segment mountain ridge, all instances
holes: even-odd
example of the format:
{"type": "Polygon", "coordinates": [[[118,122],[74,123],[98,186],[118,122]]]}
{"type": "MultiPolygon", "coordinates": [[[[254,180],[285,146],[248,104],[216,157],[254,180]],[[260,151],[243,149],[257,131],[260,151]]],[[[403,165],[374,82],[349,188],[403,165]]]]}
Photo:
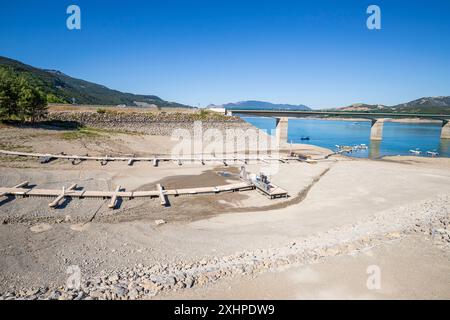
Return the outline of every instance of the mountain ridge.
{"type": "Polygon", "coordinates": [[[220,105],[210,105],[207,107],[222,107],[228,109],[238,109],[242,108],[251,109],[266,110],[270,109],[291,110],[312,110],[308,106],[300,104],[299,105],[287,104],[280,104],[263,101],[255,100],[244,100],[246,101],[241,101],[233,103],[228,103],[220,105]]]}
{"type": "Polygon", "coordinates": [[[362,103],[356,103],[349,106],[337,108],[329,109],[327,110],[352,111],[361,111],[384,112],[382,111],[391,112],[418,113],[450,113],[450,96],[437,96],[435,97],[424,97],[407,102],[391,106],[384,105],[378,104],[379,105],[374,105],[362,103]]]}
{"type": "Polygon", "coordinates": [[[111,89],[103,85],[80,79],[74,78],[58,70],[52,69],[43,69],[35,67],[7,57],[0,56],[0,67],[6,68],[16,75],[23,76],[41,90],[47,97],[48,102],[87,104],[110,105],[147,106],[155,105],[158,107],[192,107],[183,104],[166,101],[155,95],[134,94],[118,91],[120,90],[111,89]]]}

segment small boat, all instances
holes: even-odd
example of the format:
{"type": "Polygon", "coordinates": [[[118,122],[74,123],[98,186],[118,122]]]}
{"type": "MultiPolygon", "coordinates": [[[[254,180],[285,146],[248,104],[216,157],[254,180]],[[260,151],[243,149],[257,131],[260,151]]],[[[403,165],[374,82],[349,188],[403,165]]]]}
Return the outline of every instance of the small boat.
{"type": "Polygon", "coordinates": [[[413,149],[409,150],[410,153],[416,155],[420,155],[422,153],[418,148],[415,150],[411,150],[413,149]]]}
{"type": "Polygon", "coordinates": [[[352,147],[351,148],[355,151],[364,150],[369,148],[364,144],[358,144],[360,145],[355,145],[352,147]]]}
{"type": "Polygon", "coordinates": [[[354,148],[350,146],[339,146],[338,148],[338,152],[341,153],[350,153],[354,151],[354,148]]]}
{"type": "Polygon", "coordinates": [[[310,137],[308,136],[303,137],[299,138],[303,141],[306,140],[310,140],[310,137]]]}
{"type": "Polygon", "coordinates": [[[439,153],[435,151],[429,151],[425,152],[428,153],[426,154],[432,157],[440,156],[439,155],[439,153]]]}

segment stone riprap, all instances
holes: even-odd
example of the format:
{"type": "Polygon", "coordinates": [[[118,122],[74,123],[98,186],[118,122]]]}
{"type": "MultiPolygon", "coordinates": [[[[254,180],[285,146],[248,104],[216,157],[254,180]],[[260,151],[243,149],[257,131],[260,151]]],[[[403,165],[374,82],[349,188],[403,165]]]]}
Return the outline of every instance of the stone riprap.
{"type": "Polygon", "coordinates": [[[175,129],[186,129],[193,133],[194,125],[195,121],[201,121],[202,126],[202,130],[213,129],[217,129],[223,131],[230,129],[244,129],[255,128],[238,117],[226,116],[219,114],[209,113],[203,114],[198,112],[192,113],[170,112],[141,112],[119,111],[52,111],[48,113],[46,120],[51,121],[59,121],[68,123],[72,123],[87,127],[109,129],[138,132],[151,135],[166,136],[171,136],[175,129]]]}

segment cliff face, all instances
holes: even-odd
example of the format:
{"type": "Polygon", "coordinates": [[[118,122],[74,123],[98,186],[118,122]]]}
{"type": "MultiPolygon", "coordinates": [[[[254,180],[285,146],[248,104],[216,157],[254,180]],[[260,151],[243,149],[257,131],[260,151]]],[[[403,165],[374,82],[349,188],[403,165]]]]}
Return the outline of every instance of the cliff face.
{"type": "Polygon", "coordinates": [[[254,127],[238,117],[229,117],[218,114],[180,113],[163,113],[122,112],[110,111],[102,113],[92,111],[50,111],[47,116],[47,121],[60,121],[69,125],[82,126],[140,132],[151,135],[171,136],[174,130],[179,129],[186,129],[193,132],[195,122],[201,122],[202,130],[213,129],[217,129],[221,131],[240,128],[245,130],[254,127]]]}

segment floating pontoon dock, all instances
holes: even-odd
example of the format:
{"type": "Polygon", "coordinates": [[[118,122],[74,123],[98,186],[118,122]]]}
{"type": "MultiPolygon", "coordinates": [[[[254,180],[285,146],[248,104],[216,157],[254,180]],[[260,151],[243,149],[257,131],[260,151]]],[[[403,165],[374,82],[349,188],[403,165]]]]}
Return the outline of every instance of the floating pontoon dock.
{"type": "Polygon", "coordinates": [[[102,165],[104,165],[111,161],[126,161],[131,166],[135,161],[152,162],[153,166],[157,166],[160,161],[171,161],[176,162],[180,165],[184,162],[199,162],[204,165],[207,162],[222,162],[225,166],[229,162],[234,162],[239,161],[246,164],[251,161],[270,163],[268,162],[275,161],[284,163],[290,160],[302,160],[297,157],[282,157],[260,156],[228,156],[224,157],[208,156],[195,156],[181,157],[159,156],[146,157],[122,156],[100,156],[78,155],[55,154],[37,153],[30,153],[14,151],[0,150],[0,154],[12,156],[28,157],[32,157],[41,159],[41,163],[46,163],[56,159],[64,159],[72,161],[72,163],[91,160],[92,161],[100,161],[102,165]]]}
{"type": "Polygon", "coordinates": [[[29,183],[27,180],[13,187],[0,187],[0,196],[29,197],[45,197],[49,198],[54,197],[56,198],[48,204],[51,207],[57,207],[64,198],[77,198],[82,199],[87,198],[110,199],[109,208],[116,208],[118,198],[126,199],[143,198],[159,198],[163,206],[168,205],[167,196],[185,196],[215,194],[225,192],[231,192],[251,190],[256,189],[252,183],[246,182],[216,186],[212,187],[192,188],[165,190],[160,184],[156,185],[158,190],[150,191],[125,191],[118,185],[114,191],[99,191],[79,190],[76,183],[67,188],[57,189],[37,189],[28,187],[29,183]]]}
{"type": "Polygon", "coordinates": [[[267,187],[264,186],[257,183],[254,183],[255,187],[261,192],[267,196],[271,199],[280,198],[285,198],[288,196],[288,192],[284,189],[280,187],[273,184],[271,184],[267,187]]]}

